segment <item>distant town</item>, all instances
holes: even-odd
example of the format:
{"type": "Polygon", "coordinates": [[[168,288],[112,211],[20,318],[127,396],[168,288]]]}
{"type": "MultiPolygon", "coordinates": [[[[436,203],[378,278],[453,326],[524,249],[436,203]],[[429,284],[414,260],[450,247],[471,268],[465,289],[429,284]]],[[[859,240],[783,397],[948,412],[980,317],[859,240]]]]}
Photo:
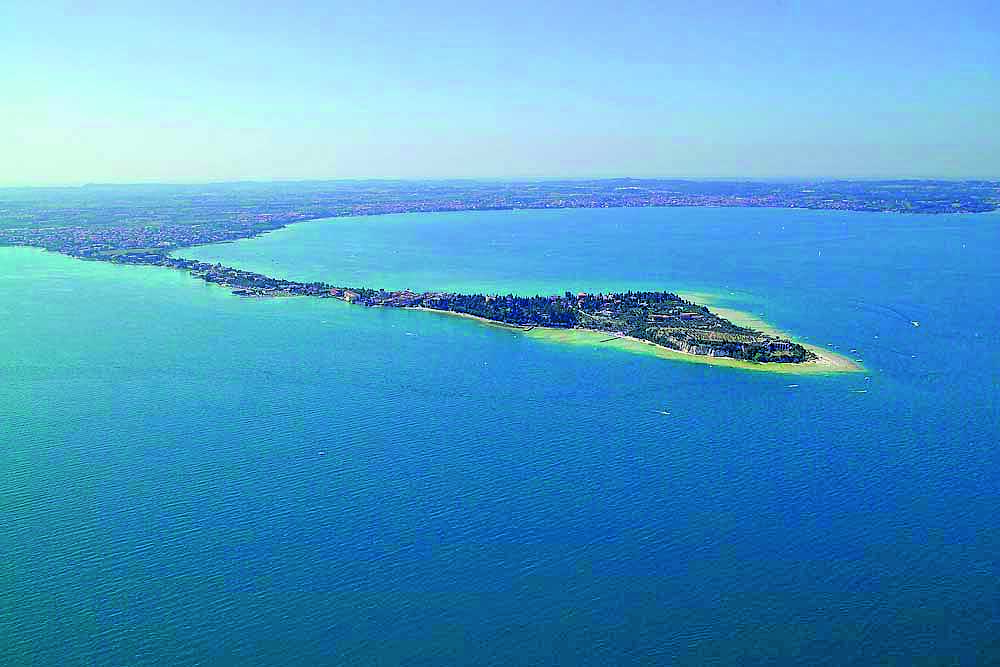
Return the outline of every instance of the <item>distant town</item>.
{"type": "Polygon", "coordinates": [[[1000,181],[829,181],[807,182],[705,181],[633,179],[504,182],[474,181],[412,182],[406,181],[365,181],[246,183],[198,185],[97,185],[69,188],[0,188],[0,245],[34,246],[78,257],[105,259],[124,251],[146,250],[165,252],[185,247],[251,237],[304,220],[335,217],[424,212],[532,209],[644,207],[768,207],[928,214],[989,212],[1000,208],[1000,181]]]}
{"type": "Polygon", "coordinates": [[[588,329],[640,340],[687,353],[766,363],[798,363],[813,360],[816,355],[797,343],[736,325],[669,292],[597,294],[577,293],[543,296],[493,295],[398,291],[290,281],[174,256],[176,251],[185,247],[249,238],[308,219],[397,213],[488,210],[675,206],[770,207],[932,214],[989,212],[1000,208],[1000,183],[933,181],[833,181],[791,183],[619,179],[592,181],[485,182],[473,181],[422,182],[352,181],[305,183],[243,183],[188,186],[88,186],[76,188],[0,189],[0,245],[37,247],[83,259],[174,268],[247,297],[307,296],[336,299],[369,307],[421,308],[458,313],[512,326],[588,329]]]}

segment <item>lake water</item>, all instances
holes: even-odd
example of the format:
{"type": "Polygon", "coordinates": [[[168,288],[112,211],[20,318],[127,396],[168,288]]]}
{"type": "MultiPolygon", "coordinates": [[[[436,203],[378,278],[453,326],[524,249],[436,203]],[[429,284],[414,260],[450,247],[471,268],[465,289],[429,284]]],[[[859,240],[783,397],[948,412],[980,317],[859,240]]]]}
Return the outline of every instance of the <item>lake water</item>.
{"type": "Polygon", "coordinates": [[[863,374],[787,376],[681,363],[594,346],[562,345],[440,314],[354,307],[331,299],[244,300],[176,271],[85,262],[29,249],[0,248],[0,508],[0,663],[9,664],[828,664],[970,664],[999,653],[1000,417],[1000,216],[919,216],[756,209],[627,209],[433,214],[340,219],[299,224],[260,238],[176,253],[285,277],[373,287],[530,293],[649,288],[710,295],[718,304],[747,310],[804,339],[864,359],[863,374]]]}

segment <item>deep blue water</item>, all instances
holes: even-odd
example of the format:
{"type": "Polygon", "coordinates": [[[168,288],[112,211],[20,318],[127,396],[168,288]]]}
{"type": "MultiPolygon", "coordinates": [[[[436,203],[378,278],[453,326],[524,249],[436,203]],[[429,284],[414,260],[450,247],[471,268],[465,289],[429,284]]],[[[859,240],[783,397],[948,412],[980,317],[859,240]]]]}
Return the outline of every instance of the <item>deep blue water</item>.
{"type": "Polygon", "coordinates": [[[301,224],[259,239],[180,252],[280,275],[370,286],[538,291],[648,287],[711,292],[815,343],[858,349],[867,373],[794,377],[672,362],[593,347],[563,346],[436,314],[364,309],[319,299],[243,300],[174,271],[89,263],[25,249],[0,249],[0,467],[4,476],[0,533],[0,662],[14,664],[977,664],[1000,651],[998,487],[1000,415],[1000,219],[996,216],[906,216],[744,209],[636,209],[392,216],[301,224]]]}

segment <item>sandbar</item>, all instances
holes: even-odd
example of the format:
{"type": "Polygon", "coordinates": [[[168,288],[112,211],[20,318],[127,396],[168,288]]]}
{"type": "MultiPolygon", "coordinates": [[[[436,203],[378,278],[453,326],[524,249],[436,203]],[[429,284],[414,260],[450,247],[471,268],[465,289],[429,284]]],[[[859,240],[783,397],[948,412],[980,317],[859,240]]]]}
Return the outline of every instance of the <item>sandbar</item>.
{"type": "Polygon", "coordinates": [[[461,317],[523,334],[536,340],[566,344],[609,347],[626,352],[651,355],[666,359],[748,370],[792,374],[815,374],[853,372],[864,370],[862,366],[848,358],[821,347],[795,340],[791,335],[776,328],[751,314],[736,310],[711,306],[709,295],[699,295],[698,302],[704,304],[707,300],[712,311],[738,325],[752,328],[797,342],[817,355],[817,359],[799,363],[763,363],[689,353],[662,346],[652,342],[632,337],[593,330],[575,328],[571,329],[534,326],[521,326],[495,321],[465,313],[421,307],[412,307],[408,309],[461,317]]]}

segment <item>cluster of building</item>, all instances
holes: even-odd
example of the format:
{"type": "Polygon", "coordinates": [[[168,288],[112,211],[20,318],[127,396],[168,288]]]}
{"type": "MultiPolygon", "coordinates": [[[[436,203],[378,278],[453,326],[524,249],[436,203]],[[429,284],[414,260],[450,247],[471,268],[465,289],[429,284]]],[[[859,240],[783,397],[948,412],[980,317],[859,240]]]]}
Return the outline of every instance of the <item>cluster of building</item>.
{"type": "Polygon", "coordinates": [[[648,179],[611,179],[585,181],[491,182],[481,181],[413,182],[349,182],[266,184],[222,184],[203,186],[135,186],[24,190],[13,195],[0,190],[0,245],[34,246],[76,256],[100,259],[125,251],[166,252],[173,249],[250,237],[302,220],[343,216],[422,212],[518,209],[597,208],[665,206],[770,207],[935,213],[990,211],[1000,207],[1000,182],[904,181],[822,181],[811,183],[778,183],[735,181],[695,181],[648,179]]]}
{"type": "Polygon", "coordinates": [[[38,247],[72,256],[93,259],[110,259],[123,253],[136,253],[141,251],[153,254],[164,253],[183,247],[216,243],[254,236],[284,225],[280,223],[273,226],[236,224],[232,225],[182,225],[172,224],[157,226],[86,226],[0,229],[0,245],[16,245],[38,247]]]}

